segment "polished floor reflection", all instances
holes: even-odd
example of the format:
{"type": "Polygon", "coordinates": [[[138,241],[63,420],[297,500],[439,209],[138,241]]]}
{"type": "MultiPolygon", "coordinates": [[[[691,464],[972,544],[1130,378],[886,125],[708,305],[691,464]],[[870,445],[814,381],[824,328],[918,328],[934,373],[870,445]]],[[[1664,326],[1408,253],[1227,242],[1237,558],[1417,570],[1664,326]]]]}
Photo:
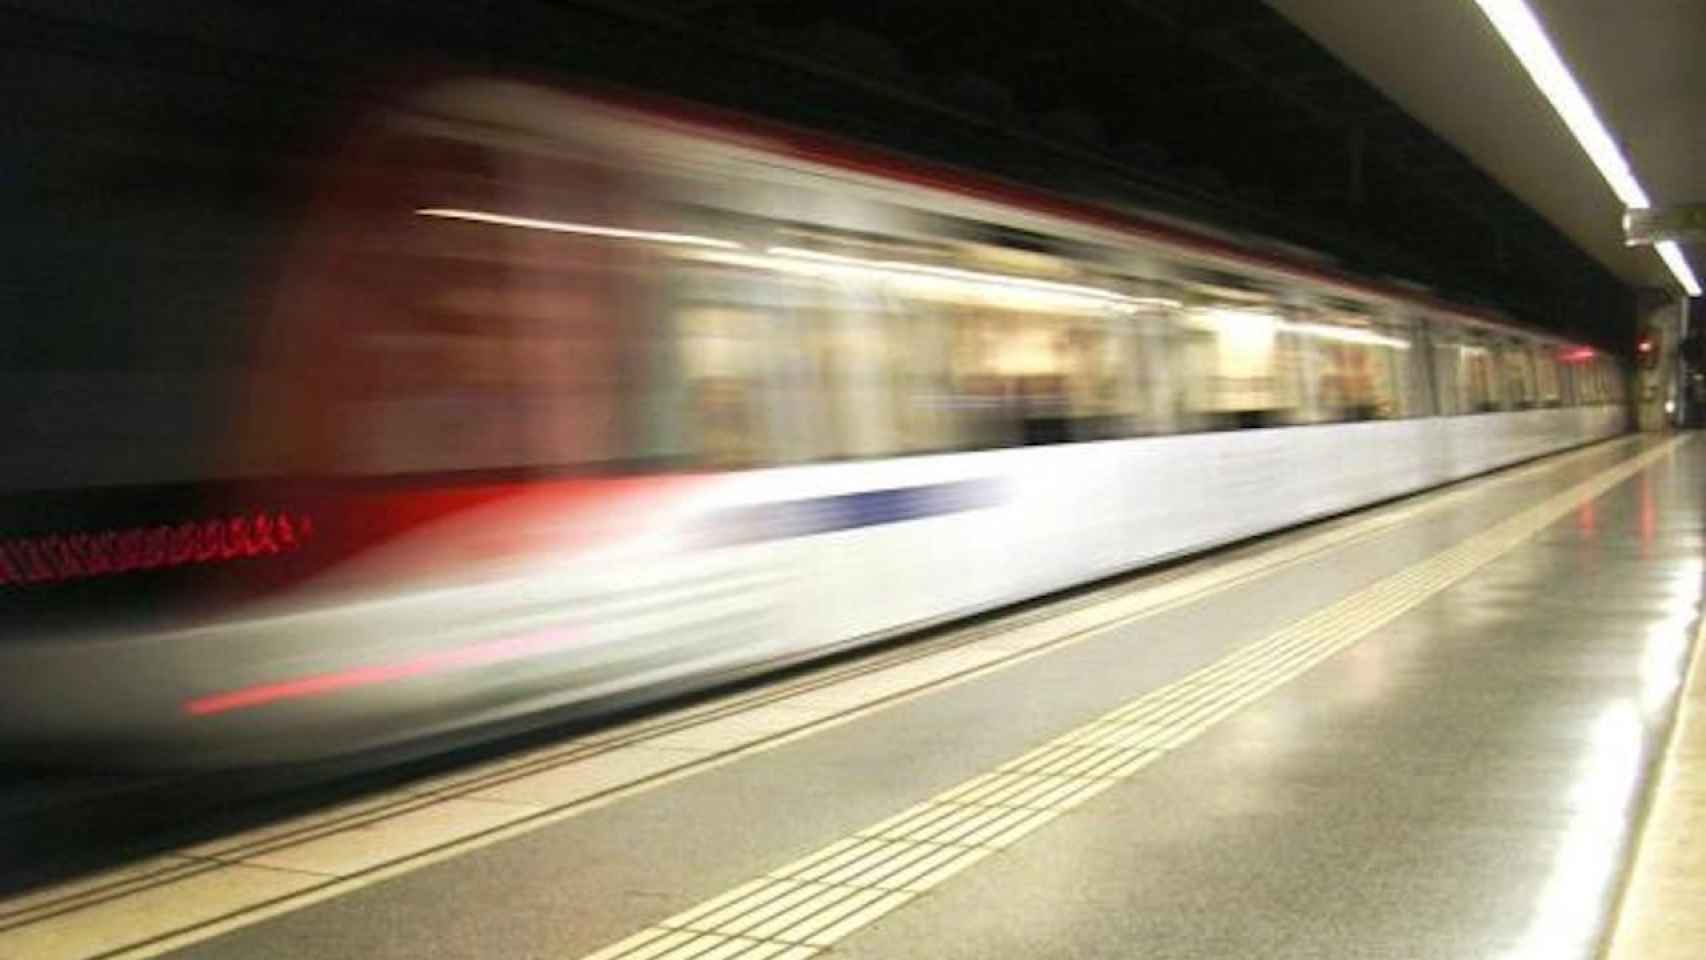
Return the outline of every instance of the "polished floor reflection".
{"type": "MultiPolygon", "coordinates": [[[[180,958],[369,957],[898,957],[1595,957],[1614,923],[1638,819],[1672,725],[1706,577],[1706,441],[1631,438],[1223,555],[1060,611],[977,628],[967,642],[935,649],[929,641],[833,678],[814,673],[701,709],[693,723],[642,721],[491,770],[441,777],[326,815],[182,852],[157,882],[11,928],[0,910],[0,947],[87,944],[180,958]],[[188,898],[210,863],[285,892],[241,906],[242,889],[222,888],[229,915],[148,943],[129,933],[172,906],[172,883],[188,898]]],[[[1699,810],[1648,830],[1693,830],[1699,810]]],[[[1678,795],[1704,795],[1673,763],[1678,795]]],[[[1671,756],[1700,758],[1686,737],[1671,756]]]]}

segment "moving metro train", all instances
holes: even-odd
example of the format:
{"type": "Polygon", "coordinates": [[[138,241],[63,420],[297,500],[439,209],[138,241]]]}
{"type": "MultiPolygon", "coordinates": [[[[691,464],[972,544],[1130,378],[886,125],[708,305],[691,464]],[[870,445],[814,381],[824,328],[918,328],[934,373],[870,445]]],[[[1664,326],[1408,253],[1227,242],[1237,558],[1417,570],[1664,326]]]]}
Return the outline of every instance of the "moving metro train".
{"type": "Polygon", "coordinates": [[[314,759],[676,690],[964,616],[1609,436],[1626,428],[1622,375],[1611,357],[1412,292],[1257,253],[1208,230],[1161,223],[698,111],[503,80],[460,79],[366,111],[310,160],[282,154],[272,174],[302,185],[300,202],[237,236],[259,182],[203,141],[81,143],[78,164],[40,163],[36,192],[88,208],[12,220],[41,266],[14,301],[46,322],[8,331],[6,451],[0,485],[0,747],[11,756],[190,768],[314,759]]]}

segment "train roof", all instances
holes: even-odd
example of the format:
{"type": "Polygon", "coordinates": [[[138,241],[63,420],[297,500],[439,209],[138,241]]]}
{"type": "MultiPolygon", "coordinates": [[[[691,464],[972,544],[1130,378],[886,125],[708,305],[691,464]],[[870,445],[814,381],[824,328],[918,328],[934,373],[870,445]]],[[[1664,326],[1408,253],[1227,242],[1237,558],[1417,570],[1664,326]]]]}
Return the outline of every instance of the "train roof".
{"type": "Polygon", "coordinates": [[[1147,243],[1178,248],[1243,267],[1324,285],[1352,295],[1405,303],[1450,315],[1454,320],[1487,329],[1524,335],[1562,345],[1579,346],[1569,338],[1516,321],[1496,310],[1449,301],[1405,280],[1371,278],[1334,268],[1331,256],[1262,236],[1235,235],[1210,225],[1171,215],[1063,195],[982,172],[903,155],[895,151],[714,106],[623,88],[563,87],[558,83],[528,77],[478,79],[466,77],[455,83],[464,92],[481,87],[491,90],[526,86],[585,102],[693,137],[786,158],[797,163],[892,184],[896,183],[1006,207],[1138,239],[1147,243]]]}

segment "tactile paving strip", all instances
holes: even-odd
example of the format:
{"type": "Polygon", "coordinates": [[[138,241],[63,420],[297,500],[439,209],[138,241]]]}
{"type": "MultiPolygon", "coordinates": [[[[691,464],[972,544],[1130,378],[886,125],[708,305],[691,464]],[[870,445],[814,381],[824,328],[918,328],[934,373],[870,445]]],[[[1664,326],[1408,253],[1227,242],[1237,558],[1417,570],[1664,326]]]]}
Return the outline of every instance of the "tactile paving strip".
{"type": "MultiPolygon", "coordinates": [[[[369,798],[17,898],[0,900],[0,957],[149,958],[514,837],[640,792],[982,675],[1008,668],[1130,622],[1208,598],[1510,484],[1604,455],[1604,448],[1592,446],[1511,469],[1475,483],[1248,548],[1237,548],[1199,564],[1100,587],[985,623],[974,623],[788,680],[609,728],[596,734],[415,784],[400,793],[369,798]],[[684,734],[701,740],[726,720],[734,725],[718,736],[723,749],[668,751],[675,761],[659,765],[665,752],[645,749],[684,734]],[[748,723],[767,710],[792,714],[790,723],[748,723]],[[493,827],[493,803],[510,808],[517,819],[493,827]],[[498,796],[533,780],[538,796],[498,796]],[[309,854],[327,858],[320,873],[301,871],[309,854]],[[446,817],[447,805],[480,815],[446,817]]],[[[1172,749],[1194,734],[1186,726],[1110,725],[1075,747],[1172,749]]],[[[1074,758],[1095,764],[1078,750],[1064,749],[1035,761],[1051,776],[1074,758]]],[[[1127,754],[1097,753],[1108,764],[1127,754]]],[[[937,866],[947,868],[955,858],[943,853],[937,866]]]]}
{"type": "Polygon", "coordinates": [[[798,860],[588,956],[584,960],[707,960],[711,958],[803,958],[812,956],[1129,777],[1259,699],[1529,539],[1583,501],[1601,494],[1673,451],[1674,440],[1647,451],[1403,571],[1379,581],[1180,680],[1138,698],[1011,761],[798,860]]]}

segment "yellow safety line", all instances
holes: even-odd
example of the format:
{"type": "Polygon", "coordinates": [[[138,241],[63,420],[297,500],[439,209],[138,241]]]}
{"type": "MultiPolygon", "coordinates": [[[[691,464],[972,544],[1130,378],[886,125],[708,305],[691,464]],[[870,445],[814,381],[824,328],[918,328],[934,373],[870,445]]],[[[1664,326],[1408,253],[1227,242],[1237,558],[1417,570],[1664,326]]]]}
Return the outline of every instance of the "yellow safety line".
{"type": "MultiPolygon", "coordinates": [[[[1504,471],[1473,486],[1436,494],[1418,503],[1382,509],[1372,515],[1286,543],[1137,587],[1101,591],[989,626],[980,625],[948,635],[951,642],[921,654],[909,652],[786,685],[780,693],[743,694],[591,738],[565,748],[552,748],[507,761],[420,794],[420,802],[387,803],[346,815],[314,817],[312,825],[255,843],[220,849],[211,855],[182,856],[159,868],[77,887],[62,897],[31,895],[29,908],[0,911],[0,949],[16,933],[122,903],[127,898],[229,865],[252,866],[247,857],[348,830],[362,830],[390,817],[483,790],[517,776],[555,768],[611,747],[645,743],[649,732],[689,728],[697,717],[738,715],[743,701],[769,706],[879,673],[915,671],[937,653],[948,656],[984,645],[1010,651],[1007,655],[890,693],[789,730],[757,736],[754,741],[703,757],[684,758],[681,765],[541,812],[505,826],[484,829],[302,891],[241,906],[224,915],[158,932],[140,930],[130,944],[101,954],[108,959],[152,957],[514,837],[765,750],[772,749],[940,689],[1019,664],[1130,623],[1181,607],[1384,533],[1398,525],[1503,485],[1561,469],[1604,452],[1597,444],[1504,471]],[[1048,635],[1014,644],[1008,640],[1039,631],[1048,635]]],[[[1124,746],[1140,744],[1167,750],[1183,742],[1178,727],[1162,727],[1158,731],[1122,730],[1112,734],[1124,746]]]]}
{"type": "Polygon", "coordinates": [[[587,956],[585,960],[701,960],[729,958],[810,957],[1135,774],[1217,724],[1529,539],[1586,499],[1596,497],[1672,451],[1680,440],[1673,439],[1545,501],[1408,569],[1392,575],[1175,682],[1155,690],[964,783],[587,956]]]}

